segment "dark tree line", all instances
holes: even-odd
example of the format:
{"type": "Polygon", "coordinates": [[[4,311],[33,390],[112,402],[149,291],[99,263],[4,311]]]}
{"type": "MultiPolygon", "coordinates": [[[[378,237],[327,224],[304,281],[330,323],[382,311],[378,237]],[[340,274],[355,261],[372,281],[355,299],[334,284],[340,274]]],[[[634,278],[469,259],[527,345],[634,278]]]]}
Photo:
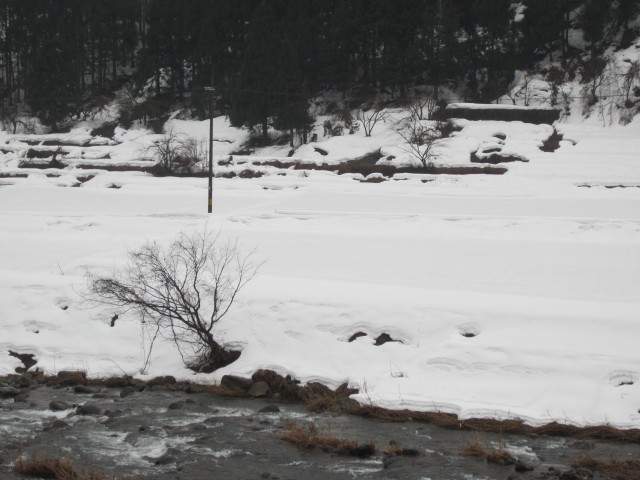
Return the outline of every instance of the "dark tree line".
{"type": "Polygon", "coordinates": [[[5,117],[22,104],[53,129],[67,119],[89,114],[129,79],[153,96],[185,100],[197,117],[210,113],[206,86],[216,86],[217,111],[227,111],[233,123],[256,126],[265,134],[268,124],[282,130],[307,131],[309,99],[326,90],[339,92],[347,98],[365,100],[382,91],[392,97],[410,95],[415,85],[431,85],[436,96],[443,85],[463,90],[468,100],[489,101],[503,93],[516,68],[526,68],[546,56],[565,65],[576,55],[568,32],[580,27],[593,57],[600,54],[614,39],[632,35],[630,20],[640,12],[640,0],[497,0],[192,0],[181,2],[165,0],[0,0],[0,87],[5,117]]]}
{"type": "Polygon", "coordinates": [[[1,0],[0,5],[0,48],[2,52],[2,64],[0,70],[0,86],[3,114],[8,115],[21,104],[26,102],[33,114],[54,128],[61,122],[72,116],[81,116],[96,108],[101,96],[115,89],[125,72],[136,67],[136,56],[141,25],[141,6],[145,1],[120,0],[102,1],[70,0],[31,0],[27,2],[16,0],[1,0]]]}

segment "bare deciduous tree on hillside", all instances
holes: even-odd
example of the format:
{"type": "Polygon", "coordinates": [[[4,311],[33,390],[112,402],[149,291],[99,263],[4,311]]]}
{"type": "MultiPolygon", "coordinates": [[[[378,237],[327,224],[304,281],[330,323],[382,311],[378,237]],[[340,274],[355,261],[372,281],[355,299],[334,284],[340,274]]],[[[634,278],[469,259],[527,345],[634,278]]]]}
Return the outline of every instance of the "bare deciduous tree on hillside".
{"type": "Polygon", "coordinates": [[[373,129],[377,123],[386,121],[387,115],[383,110],[383,106],[377,102],[371,105],[364,105],[358,110],[356,118],[362,124],[366,137],[370,137],[373,129]]]}
{"type": "Polygon", "coordinates": [[[512,85],[506,95],[511,99],[513,105],[516,105],[518,100],[521,100],[525,106],[530,106],[534,95],[533,83],[536,78],[535,73],[525,72],[518,80],[518,82],[512,85]],[[519,86],[517,90],[514,87],[519,86]]]}
{"type": "Polygon", "coordinates": [[[434,92],[430,89],[425,93],[416,90],[415,97],[409,105],[408,108],[410,114],[420,120],[432,119],[433,113],[435,111],[438,104],[438,100],[434,92]]]}
{"type": "Polygon", "coordinates": [[[239,357],[240,352],[226,349],[216,338],[214,328],[228,313],[239,292],[254,276],[258,267],[251,260],[251,254],[243,256],[239,251],[236,243],[222,240],[220,234],[213,236],[204,231],[190,234],[181,233],[169,246],[164,248],[155,243],[149,243],[129,253],[129,260],[126,267],[110,275],[104,276],[88,275],[89,298],[92,302],[112,307],[118,315],[132,311],[146,328],[152,331],[150,337],[155,338],[159,334],[175,343],[187,365],[197,371],[210,372],[232,363],[239,357]]]}

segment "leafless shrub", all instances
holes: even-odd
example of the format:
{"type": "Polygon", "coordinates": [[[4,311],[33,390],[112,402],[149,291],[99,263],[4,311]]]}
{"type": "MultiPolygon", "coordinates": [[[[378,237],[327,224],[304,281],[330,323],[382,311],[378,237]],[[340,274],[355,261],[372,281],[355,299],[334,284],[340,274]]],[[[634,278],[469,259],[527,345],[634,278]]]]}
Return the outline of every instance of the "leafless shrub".
{"type": "Polygon", "coordinates": [[[411,115],[399,121],[396,125],[396,132],[405,140],[406,144],[399,147],[404,150],[420,162],[423,168],[427,171],[433,168],[433,161],[437,159],[439,155],[435,150],[435,143],[442,138],[441,134],[438,130],[438,125],[428,121],[418,119],[417,117],[411,115]]]}
{"type": "Polygon", "coordinates": [[[146,158],[152,158],[157,161],[160,168],[160,173],[191,173],[197,170],[202,170],[206,163],[208,152],[206,140],[193,138],[170,129],[157,141],[142,150],[142,156],[146,158]]]}
{"type": "Polygon", "coordinates": [[[361,124],[365,132],[365,137],[370,137],[373,129],[379,122],[385,123],[388,114],[383,110],[383,106],[379,103],[363,105],[357,112],[356,118],[361,124]]]}
{"type": "Polygon", "coordinates": [[[153,340],[160,334],[176,344],[187,366],[197,371],[210,372],[233,362],[239,357],[240,352],[228,350],[215,339],[214,326],[226,316],[239,292],[254,276],[258,267],[251,262],[251,254],[243,256],[239,251],[236,243],[222,240],[219,234],[212,236],[206,231],[180,234],[169,246],[164,248],[155,243],[149,243],[129,253],[129,262],[125,268],[107,276],[88,276],[89,299],[98,304],[107,305],[116,309],[115,313],[134,312],[148,331],[153,340]]]}

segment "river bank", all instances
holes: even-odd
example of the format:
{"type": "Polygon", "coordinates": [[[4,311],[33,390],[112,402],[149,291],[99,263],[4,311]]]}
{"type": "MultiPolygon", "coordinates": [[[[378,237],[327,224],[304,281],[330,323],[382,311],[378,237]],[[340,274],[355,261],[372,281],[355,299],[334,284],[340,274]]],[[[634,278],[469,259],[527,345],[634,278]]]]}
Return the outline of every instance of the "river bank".
{"type": "Polygon", "coordinates": [[[17,454],[64,457],[81,467],[98,469],[121,477],[195,479],[208,477],[221,478],[309,478],[504,479],[564,479],[611,478],[594,466],[585,466],[587,458],[631,462],[640,457],[640,448],[634,432],[619,431],[629,441],[607,440],[615,429],[598,428],[574,429],[547,427],[546,432],[516,432],[515,424],[481,419],[458,421],[458,425],[437,425],[442,415],[413,412],[396,412],[357,405],[344,394],[315,386],[316,397],[311,398],[310,388],[297,386],[299,396],[308,395],[306,402],[283,394],[284,390],[296,391],[296,380],[274,376],[267,395],[253,397],[225,386],[198,385],[178,382],[170,377],[161,377],[144,382],[126,377],[101,380],[85,379],[82,372],[46,378],[35,375],[18,375],[0,379],[0,430],[3,440],[0,452],[2,478],[19,479],[12,466],[17,454]],[[376,447],[370,455],[350,456],[329,448],[298,447],[282,439],[293,426],[376,447]],[[491,452],[503,452],[506,460],[495,462],[486,460],[491,452]]]}

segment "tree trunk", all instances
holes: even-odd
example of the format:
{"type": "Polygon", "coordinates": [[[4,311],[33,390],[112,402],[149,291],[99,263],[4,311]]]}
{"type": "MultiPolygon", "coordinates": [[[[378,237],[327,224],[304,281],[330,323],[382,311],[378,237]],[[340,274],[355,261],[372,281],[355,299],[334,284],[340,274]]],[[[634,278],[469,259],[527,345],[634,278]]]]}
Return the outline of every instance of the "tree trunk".
{"type": "Polygon", "coordinates": [[[207,352],[205,356],[188,365],[190,369],[199,373],[211,373],[236,361],[240,357],[241,351],[227,350],[215,341],[210,333],[207,332],[207,352]]]}

